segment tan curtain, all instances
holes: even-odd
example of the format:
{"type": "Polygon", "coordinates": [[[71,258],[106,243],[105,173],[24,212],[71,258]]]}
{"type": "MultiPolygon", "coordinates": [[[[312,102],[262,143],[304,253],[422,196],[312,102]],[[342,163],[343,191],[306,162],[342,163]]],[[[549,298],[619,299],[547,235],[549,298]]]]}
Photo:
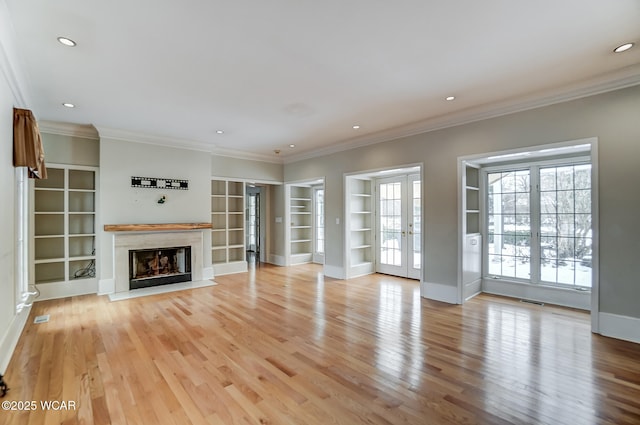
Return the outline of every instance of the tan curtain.
{"type": "Polygon", "coordinates": [[[44,151],[38,126],[34,116],[31,110],[14,108],[14,166],[24,166],[28,168],[28,172],[29,178],[42,179],[47,179],[47,173],[45,163],[44,151]]]}

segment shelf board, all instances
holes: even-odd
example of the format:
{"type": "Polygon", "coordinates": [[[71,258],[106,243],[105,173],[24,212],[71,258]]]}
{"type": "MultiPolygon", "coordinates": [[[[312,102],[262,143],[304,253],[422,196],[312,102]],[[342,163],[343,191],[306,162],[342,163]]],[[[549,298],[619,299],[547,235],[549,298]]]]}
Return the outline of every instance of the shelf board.
{"type": "Polygon", "coordinates": [[[211,247],[212,250],[220,250],[225,249],[228,247],[225,245],[216,245],[211,247]]]}
{"type": "Polygon", "coordinates": [[[63,278],[54,278],[52,279],[41,279],[36,281],[35,284],[38,285],[43,284],[47,284],[59,282],[65,282],[65,279],[63,278]]]}
{"type": "Polygon", "coordinates": [[[62,192],[66,189],[62,188],[47,188],[35,187],[34,189],[37,191],[47,191],[58,192],[62,192]]]}
{"type": "Polygon", "coordinates": [[[241,231],[245,229],[242,227],[238,228],[230,228],[227,230],[232,231],[241,231]]]}
{"type": "Polygon", "coordinates": [[[466,189],[471,190],[479,191],[480,190],[479,187],[473,186],[465,186],[466,189]]]}
{"type": "Polygon", "coordinates": [[[312,213],[310,212],[291,212],[292,215],[309,215],[312,213]]]}
{"type": "Polygon", "coordinates": [[[234,198],[239,199],[245,197],[242,195],[228,195],[229,198],[234,198]]]}
{"type": "Polygon", "coordinates": [[[95,233],[79,233],[77,234],[69,234],[70,239],[71,238],[76,237],[95,237],[95,233]]]}
{"type": "Polygon", "coordinates": [[[365,193],[352,193],[351,196],[358,197],[367,197],[367,198],[372,196],[371,194],[365,193]]]}
{"type": "Polygon", "coordinates": [[[373,229],[369,228],[358,228],[356,229],[351,229],[351,231],[356,232],[370,231],[373,229]]]}
{"type": "Polygon", "coordinates": [[[352,211],[351,214],[372,214],[372,212],[370,211],[352,211]]]}
{"type": "Polygon", "coordinates": [[[63,238],[64,236],[64,234],[54,234],[50,235],[34,235],[34,239],[44,239],[59,238],[63,238]]]}
{"type": "Polygon", "coordinates": [[[313,199],[309,198],[290,198],[291,201],[302,201],[309,202],[313,199]]]}
{"type": "Polygon", "coordinates": [[[359,245],[361,246],[356,246],[350,248],[352,249],[361,249],[370,248],[373,246],[371,245],[359,245]]]}
{"type": "Polygon", "coordinates": [[[306,226],[291,226],[292,229],[308,229],[312,228],[312,226],[308,226],[304,225],[306,226]]]}
{"type": "Polygon", "coordinates": [[[34,260],[34,264],[38,264],[57,263],[63,263],[65,260],[65,258],[43,258],[41,259],[36,259],[34,260]]]}
{"type": "Polygon", "coordinates": [[[244,248],[244,244],[238,244],[234,245],[229,245],[228,248],[233,248],[235,249],[240,248],[244,248]]]}
{"type": "Polygon", "coordinates": [[[86,256],[70,256],[69,259],[70,263],[72,261],[94,260],[96,259],[96,256],[94,255],[88,255],[86,256]]]}
{"type": "Polygon", "coordinates": [[[64,215],[64,211],[43,212],[38,211],[34,212],[35,215],[64,215]]]}
{"type": "Polygon", "coordinates": [[[477,213],[481,212],[477,209],[470,209],[466,210],[466,213],[477,213]]]}
{"type": "Polygon", "coordinates": [[[311,242],[311,239],[301,239],[297,240],[291,240],[291,243],[298,243],[311,242]]]}

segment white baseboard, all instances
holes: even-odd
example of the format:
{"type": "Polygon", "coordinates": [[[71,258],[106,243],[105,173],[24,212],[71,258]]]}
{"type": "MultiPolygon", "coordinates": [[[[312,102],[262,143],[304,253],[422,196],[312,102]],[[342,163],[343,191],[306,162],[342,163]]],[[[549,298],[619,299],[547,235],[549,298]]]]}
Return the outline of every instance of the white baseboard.
{"type": "Polygon", "coordinates": [[[98,291],[98,283],[97,279],[86,279],[69,282],[55,282],[37,285],[40,292],[40,295],[34,301],[42,301],[52,299],[56,299],[89,294],[96,294],[98,291]]]}
{"type": "Polygon", "coordinates": [[[214,269],[212,265],[211,267],[207,267],[203,268],[203,273],[202,271],[203,279],[203,280],[207,280],[215,278],[214,277],[214,269]]]}
{"type": "Polygon", "coordinates": [[[108,279],[100,279],[98,282],[98,289],[97,294],[100,295],[106,295],[110,294],[115,293],[115,280],[112,278],[108,279]]]}
{"type": "Polygon", "coordinates": [[[248,264],[247,261],[238,261],[234,262],[215,264],[213,265],[213,269],[215,276],[219,276],[236,273],[247,272],[248,268],[248,264]]]}
{"type": "Polygon", "coordinates": [[[438,283],[426,282],[421,282],[421,296],[425,298],[443,302],[453,304],[458,304],[458,290],[457,286],[447,285],[438,283]]]}
{"type": "Polygon", "coordinates": [[[31,307],[25,307],[22,311],[14,316],[6,332],[0,340],[0,374],[4,375],[23,330],[25,326],[31,310],[31,307]]]}
{"type": "Polygon", "coordinates": [[[286,266],[285,257],[283,256],[271,254],[270,253],[268,262],[271,264],[279,266],[286,266]]]}
{"type": "Polygon", "coordinates": [[[343,267],[329,265],[325,264],[323,270],[325,277],[327,277],[344,280],[346,278],[345,271],[343,267]]]}
{"type": "Polygon", "coordinates": [[[463,292],[463,297],[465,301],[470,299],[474,297],[482,292],[482,281],[483,280],[479,279],[478,280],[465,284],[463,289],[464,293],[463,292]]]}
{"type": "Polygon", "coordinates": [[[640,318],[637,318],[601,312],[599,315],[599,332],[601,335],[614,338],[628,341],[636,343],[640,343],[640,318]]]}

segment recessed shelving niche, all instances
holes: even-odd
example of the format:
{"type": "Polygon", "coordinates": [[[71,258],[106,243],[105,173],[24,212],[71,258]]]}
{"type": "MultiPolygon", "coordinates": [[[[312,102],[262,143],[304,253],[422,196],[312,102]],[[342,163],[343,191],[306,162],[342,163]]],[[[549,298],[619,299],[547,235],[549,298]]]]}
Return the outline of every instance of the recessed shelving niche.
{"type": "Polygon", "coordinates": [[[43,299],[86,293],[95,293],[97,289],[96,268],[96,192],[97,169],[92,167],[77,167],[48,165],[48,179],[33,181],[32,235],[33,243],[31,258],[33,281],[41,291],[43,299]]]}

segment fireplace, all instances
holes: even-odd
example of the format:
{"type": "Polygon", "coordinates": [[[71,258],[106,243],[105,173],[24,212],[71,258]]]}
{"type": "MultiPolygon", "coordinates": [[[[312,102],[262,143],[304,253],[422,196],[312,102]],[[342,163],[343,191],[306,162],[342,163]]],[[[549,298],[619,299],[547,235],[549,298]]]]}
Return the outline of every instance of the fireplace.
{"type": "Polygon", "coordinates": [[[101,289],[102,293],[124,293],[130,291],[131,270],[130,261],[130,251],[161,250],[173,247],[188,247],[191,251],[190,256],[191,262],[187,262],[191,275],[191,281],[195,282],[213,278],[212,267],[205,267],[204,260],[204,230],[191,226],[188,230],[182,229],[183,225],[165,225],[167,228],[157,229],[140,229],[138,224],[135,229],[111,229],[106,226],[126,226],[124,225],[105,225],[105,231],[113,232],[112,237],[113,248],[112,255],[113,278],[111,284],[106,278],[101,289]]]}
{"type": "Polygon", "coordinates": [[[187,246],[183,247],[158,248],[129,250],[129,290],[174,283],[187,282],[192,281],[191,270],[191,247],[187,246]]]}

